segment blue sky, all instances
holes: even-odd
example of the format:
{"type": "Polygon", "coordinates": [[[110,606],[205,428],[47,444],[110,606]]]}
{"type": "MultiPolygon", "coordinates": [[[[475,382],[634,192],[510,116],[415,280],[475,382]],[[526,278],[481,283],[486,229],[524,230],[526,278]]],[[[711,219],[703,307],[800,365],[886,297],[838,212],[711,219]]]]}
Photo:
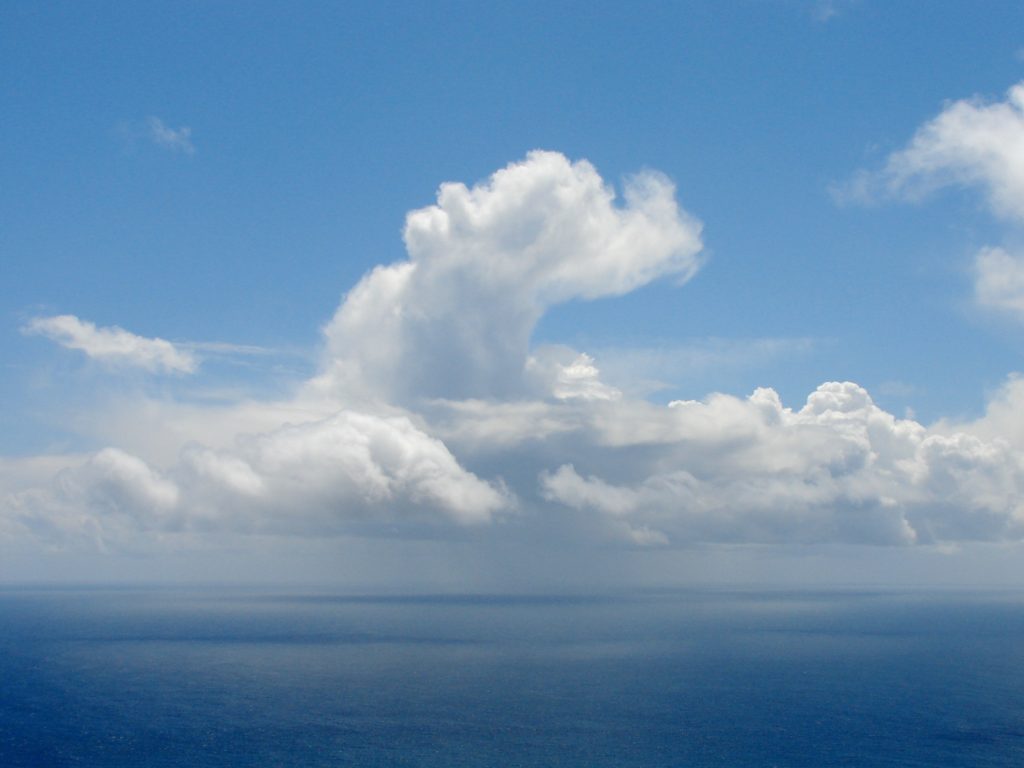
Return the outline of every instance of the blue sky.
{"type": "MultiPolygon", "coordinates": [[[[437,331],[375,336],[380,319],[323,335],[345,294],[375,267],[405,261],[405,215],[435,203],[442,182],[486,183],[491,174],[542,149],[591,165],[597,178],[621,191],[633,174],[657,173],[672,181],[680,211],[702,223],[697,251],[684,246],[646,278],[566,291],[556,302],[522,294],[545,308],[524,326],[538,370],[569,371],[572,355],[586,352],[603,386],[637,407],[771,388],[796,412],[823,381],[850,381],[864,387],[880,410],[930,429],[1004,439],[983,415],[1020,364],[1024,338],[1014,296],[979,289],[983,261],[992,280],[1012,283],[1022,218],[993,199],[1012,180],[950,148],[937,167],[909,151],[915,136],[953,104],[996,105],[1024,75],[1024,11],[1016,3],[791,3],[461,3],[229,4],[95,3],[10,4],[0,12],[0,140],[2,437],[9,493],[54,486],[31,462],[44,456],[59,476],[111,447],[179,488],[185,505],[217,505],[181,480],[183,446],[227,452],[239,437],[353,413],[403,414],[425,439],[439,441],[473,488],[508,494],[520,512],[560,502],[584,515],[588,494],[642,489],[632,543],[747,539],[743,534],[659,528],[654,491],[668,458],[616,480],[591,448],[550,443],[527,459],[465,442],[469,427],[423,398],[471,395],[495,407],[559,396],[518,389],[482,390],[440,375],[480,357],[436,342],[492,317],[485,294],[424,282],[415,307],[438,323],[437,331]],[[170,344],[195,362],[190,370],[132,356],[68,349],[47,319],[62,316],[170,344]],[[224,434],[185,433],[184,408],[217,409],[224,434]],[[364,371],[358,387],[331,366],[343,358],[364,371]],[[369,357],[388,344],[396,357],[369,374],[369,357]],[[438,384],[430,393],[395,381],[409,374],[438,384]],[[986,248],[1004,248],[1008,260],[978,260],[986,248]],[[893,157],[918,164],[899,177],[893,157]],[[146,424],[148,443],[123,425],[146,424]],[[427,362],[394,351],[418,346],[427,362]]],[[[48,516],[19,497],[17,523],[48,516]]],[[[565,374],[598,386],[585,364],[565,374]]],[[[1012,172],[1017,134],[1002,135],[1012,172]]],[[[477,371],[481,383],[502,375],[500,367],[477,371]]],[[[334,422],[339,430],[363,429],[363,422],[334,422]]],[[[682,461],[672,471],[704,476],[682,461]]],[[[458,279],[486,280],[486,269],[458,279]]],[[[497,500],[480,508],[499,517],[497,500]]]]}

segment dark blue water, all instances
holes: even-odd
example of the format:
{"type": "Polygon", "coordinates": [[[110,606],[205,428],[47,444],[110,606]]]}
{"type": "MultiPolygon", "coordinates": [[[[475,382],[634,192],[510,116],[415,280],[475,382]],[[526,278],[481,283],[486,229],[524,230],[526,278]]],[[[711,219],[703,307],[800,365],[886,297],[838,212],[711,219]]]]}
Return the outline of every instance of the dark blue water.
{"type": "Polygon", "coordinates": [[[1024,594],[670,591],[583,597],[356,597],[325,594],[279,594],[241,589],[225,591],[0,590],[0,766],[739,766],[1024,766],[1024,594]]]}

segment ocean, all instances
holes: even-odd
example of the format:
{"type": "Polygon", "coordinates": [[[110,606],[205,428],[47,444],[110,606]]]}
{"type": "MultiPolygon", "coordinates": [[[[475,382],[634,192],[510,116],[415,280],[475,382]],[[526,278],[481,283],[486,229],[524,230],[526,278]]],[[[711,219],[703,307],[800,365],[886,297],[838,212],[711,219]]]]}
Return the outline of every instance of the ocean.
{"type": "Polygon", "coordinates": [[[244,588],[60,589],[0,589],[0,767],[65,766],[567,766],[1024,766],[1024,592],[663,590],[586,595],[350,595],[321,591],[244,588]]]}

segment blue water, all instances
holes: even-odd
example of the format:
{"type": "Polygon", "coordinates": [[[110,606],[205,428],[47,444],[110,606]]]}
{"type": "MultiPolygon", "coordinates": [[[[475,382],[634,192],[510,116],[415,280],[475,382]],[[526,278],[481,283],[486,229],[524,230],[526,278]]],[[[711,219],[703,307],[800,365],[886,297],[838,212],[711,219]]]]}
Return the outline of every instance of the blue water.
{"type": "Polygon", "coordinates": [[[0,591],[0,767],[25,766],[1019,766],[1024,765],[1024,593],[670,591],[537,598],[509,596],[368,597],[242,590],[9,590],[0,591]]]}

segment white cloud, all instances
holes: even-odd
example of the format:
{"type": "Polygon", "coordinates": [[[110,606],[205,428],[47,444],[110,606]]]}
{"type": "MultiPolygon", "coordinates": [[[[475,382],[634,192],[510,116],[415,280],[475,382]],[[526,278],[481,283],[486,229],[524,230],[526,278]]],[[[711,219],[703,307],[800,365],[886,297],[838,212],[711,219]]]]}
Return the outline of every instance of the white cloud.
{"type": "Polygon", "coordinates": [[[396,524],[424,530],[441,525],[471,526],[489,522],[497,514],[510,511],[516,502],[499,481],[485,482],[463,468],[442,442],[419,429],[405,416],[341,411],[326,419],[295,425],[285,424],[269,433],[238,436],[232,449],[216,450],[194,443],[184,446],[175,465],[163,471],[126,452],[109,447],[56,474],[50,483],[9,491],[1,516],[60,544],[91,542],[104,549],[131,546],[133,541],[157,534],[186,534],[197,531],[299,535],[336,535],[355,529],[376,534],[393,532],[396,524]]]}
{"type": "Polygon", "coordinates": [[[179,528],[178,510],[181,493],[177,485],[150,467],[143,460],[116,449],[108,448],[98,452],[79,464],[59,471],[48,484],[7,494],[3,504],[4,516],[9,527],[16,526],[53,545],[60,547],[78,547],[88,542],[103,551],[134,539],[140,529],[154,533],[179,528]]]}
{"type": "Polygon", "coordinates": [[[798,412],[783,407],[774,391],[761,389],[745,400],[718,394],[705,401],[678,401],[658,417],[666,426],[652,450],[652,432],[631,447],[620,439],[541,476],[542,495],[572,508],[627,521],[634,528],[658,532],[673,542],[712,541],[778,543],[831,541],[894,544],[931,543],[946,541],[1020,539],[1024,534],[1020,494],[1024,487],[1024,470],[1019,453],[1003,440],[988,441],[965,433],[937,434],[912,421],[898,419],[877,407],[863,389],[851,383],[828,383],[818,388],[798,412]],[[642,459],[624,460],[625,447],[648,449],[642,459]]]}
{"type": "Polygon", "coordinates": [[[975,299],[978,305],[983,308],[1006,314],[1018,321],[1024,321],[1024,258],[1010,253],[1001,248],[985,248],[976,255],[974,263],[974,279],[975,299]]]}
{"type": "Polygon", "coordinates": [[[932,427],[935,432],[948,436],[958,433],[966,433],[988,442],[1005,442],[1017,451],[1024,452],[1024,377],[1020,374],[1012,374],[1002,386],[988,397],[985,412],[981,418],[971,421],[942,420],[932,427]]]}
{"type": "Polygon", "coordinates": [[[815,19],[820,22],[825,23],[830,21],[846,11],[856,5],[858,0],[816,0],[813,5],[812,12],[815,19]]]}
{"type": "MultiPolygon", "coordinates": [[[[699,542],[932,544],[1023,539],[1024,386],[1016,379],[994,398],[987,418],[971,424],[926,426],[885,412],[856,383],[823,383],[799,409],[786,408],[771,389],[757,389],[748,399],[721,394],[662,405],[628,396],[602,379],[600,358],[563,347],[530,348],[530,333],[545,309],[561,301],[619,295],[665,275],[687,280],[699,266],[699,226],[678,207],[671,183],[651,173],[631,182],[621,207],[592,166],[551,153],[533,153],[474,187],[443,185],[436,205],[409,214],[405,234],[410,260],[374,270],[349,292],[326,329],[323,369],[290,399],[204,406],[142,399],[92,415],[93,436],[117,446],[73,462],[46,481],[17,479],[18,465],[8,463],[0,509],[0,536],[31,535],[66,545],[84,541],[111,548],[208,532],[233,534],[419,536],[506,536],[510,531],[539,542],[560,537],[616,540],[630,547],[677,545],[699,542]]],[[[40,318],[28,328],[102,358],[173,370],[191,370],[196,364],[168,343],[65,318],[40,318]]]]}
{"type": "Polygon", "coordinates": [[[531,380],[538,391],[546,392],[558,400],[615,400],[621,397],[621,391],[601,381],[600,372],[595,365],[592,357],[584,353],[578,353],[566,347],[545,346],[536,350],[526,361],[525,370],[527,380],[531,380]]]}
{"type": "Polygon", "coordinates": [[[192,354],[163,339],[141,337],[118,327],[101,327],[72,315],[55,316],[34,318],[22,328],[25,333],[42,335],[67,348],[79,350],[91,358],[110,364],[141,368],[154,372],[193,373],[199,365],[192,354]]]}
{"type": "Polygon", "coordinates": [[[1024,82],[1010,88],[1004,101],[989,102],[977,97],[951,102],[934,118],[919,128],[907,146],[889,156],[884,167],[878,172],[863,172],[839,192],[840,196],[863,200],[885,195],[917,199],[940,188],[951,185],[976,186],[984,189],[993,208],[1000,215],[1016,219],[1024,219],[1024,82]]]}
{"type": "Polygon", "coordinates": [[[160,118],[151,115],[146,121],[146,135],[156,145],[165,149],[191,155],[196,151],[191,139],[191,128],[184,126],[174,129],[165,124],[160,118]]]}
{"type": "Polygon", "coordinates": [[[683,282],[699,269],[700,224],[677,206],[672,183],[657,173],[642,173],[627,182],[621,205],[593,167],[585,161],[572,162],[554,152],[534,152],[473,187],[451,182],[440,187],[437,204],[409,213],[404,233],[409,260],[373,270],[347,296],[325,331],[329,364],[322,386],[337,389],[362,388],[400,403],[423,397],[468,398],[507,398],[525,395],[530,333],[546,309],[564,301],[621,295],[666,275],[683,282]]]}
{"type": "Polygon", "coordinates": [[[601,370],[611,383],[631,394],[644,394],[691,384],[694,379],[712,373],[760,368],[787,357],[794,357],[805,354],[814,348],[815,342],[809,338],[761,338],[745,339],[703,338],[650,346],[616,347],[604,347],[594,350],[594,355],[601,360],[601,370]]]}
{"type": "MultiPolygon", "coordinates": [[[[985,191],[991,208],[998,215],[1019,223],[1024,220],[1024,85],[1024,81],[1011,87],[1002,101],[991,101],[976,97],[949,102],[938,115],[921,126],[906,147],[890,154],[883,168],[874,172],[861,171],[849,184],[836,190],[837,197],[865,202],[882,197],[917,199],[946,186],[978,187],[985,191]]],[[[1024,258],[999,247],[984,248],[975,255],[973,269],[975,302],[982,308],[1011,316],[1018,320],[1024,319],[1024,258]]]]}

